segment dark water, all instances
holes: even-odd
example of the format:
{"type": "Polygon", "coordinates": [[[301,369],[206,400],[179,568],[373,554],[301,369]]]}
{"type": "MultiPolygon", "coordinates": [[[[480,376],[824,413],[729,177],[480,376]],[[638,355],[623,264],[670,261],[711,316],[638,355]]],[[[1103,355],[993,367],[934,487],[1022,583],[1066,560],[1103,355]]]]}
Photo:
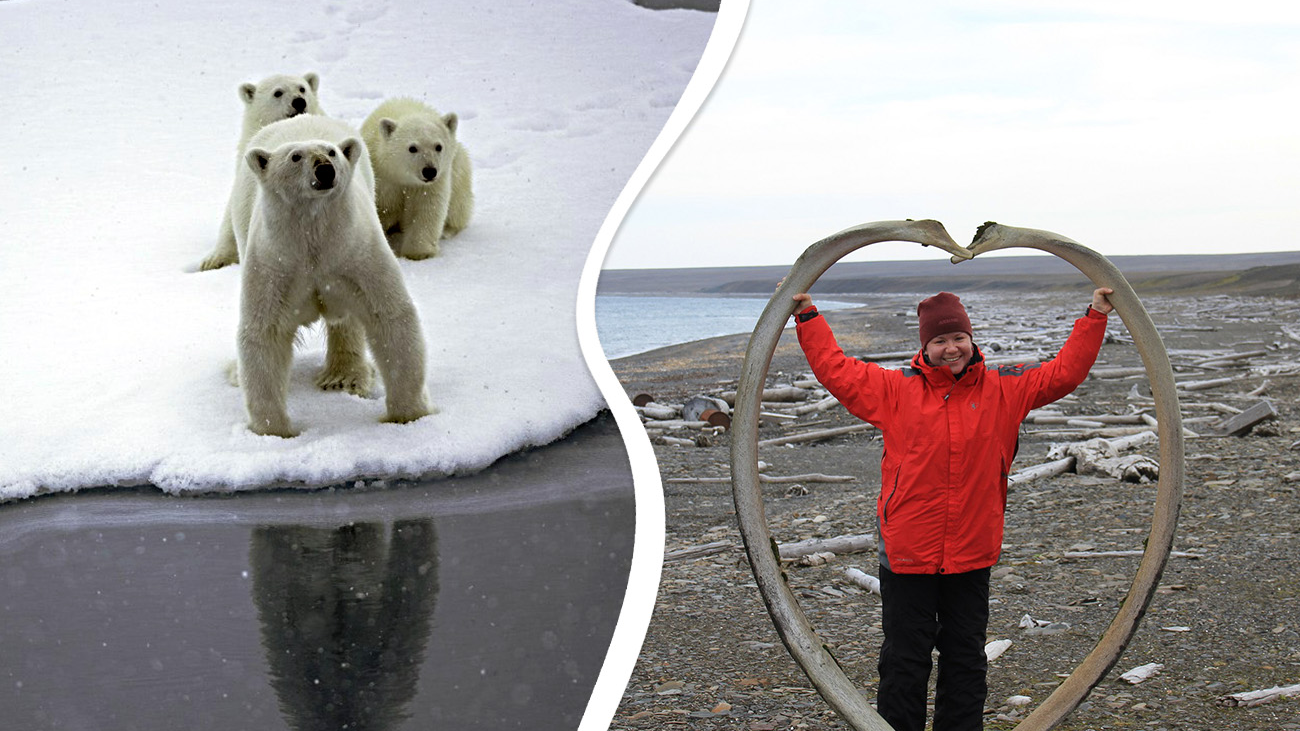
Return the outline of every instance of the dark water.
{"type": "Polygon", "coordinates": [[[579,722],[607,649],[626,587],[635,526],[632,481],[625,448],[609,417],[583,427],[559,444],[507,459],[477,476],[377,490],[262,493],[219,498],[171,498],[143,492],[67,495],[0,505],[0,728],[19,730],[365,730],[574,729],[579,722]]]}

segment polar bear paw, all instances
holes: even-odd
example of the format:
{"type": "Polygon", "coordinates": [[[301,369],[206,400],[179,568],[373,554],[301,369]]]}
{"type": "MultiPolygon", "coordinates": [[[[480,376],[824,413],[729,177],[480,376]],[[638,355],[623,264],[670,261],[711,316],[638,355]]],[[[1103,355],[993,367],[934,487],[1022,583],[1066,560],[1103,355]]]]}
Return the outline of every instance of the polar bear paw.
{"type": "Polygon", "coordinates": [[[238,257],[237,253],[233,255],[223,252],[214,252],[202,261],[200,265],[200,271],[208,271],[221,268],[238,263],[238,257]]]}
{"type": "Polygon", "coordinates": [[[404,258],[412,260],[422,260],[434,257],[438,255],[440,251],[440,247],[438,243],[425,241],[416,241],[409,239],[403,241],[400,255],[404,258]]]}
{"type": "Polygon", "coordinates": [[[371,393],[374,383],[374,370],[369,363],[361,361],[351,363],[345,366],[328,367],[322,370],[316,379],[316,385],[321,389],[327,391],[345,391],[351,394],[364,397],[371,393]]]}
{"type": "Polygon", "coordinates": [[[426,405],[417,405],[405,408],[398,408],[390,407],[386,416],[382,421],[385,423],[403,424],[415,421],[426,416],[438,413],[437,409],[426,405]]]}
{"type": "Polygon", "coordinates": [[[292,428],[287,418],[281,419],[277,418],[251,419],[248,425],[251,432],[263,436],[272,436],[284,438],[292,438],[298,436],[299,432],[292,428]]]}

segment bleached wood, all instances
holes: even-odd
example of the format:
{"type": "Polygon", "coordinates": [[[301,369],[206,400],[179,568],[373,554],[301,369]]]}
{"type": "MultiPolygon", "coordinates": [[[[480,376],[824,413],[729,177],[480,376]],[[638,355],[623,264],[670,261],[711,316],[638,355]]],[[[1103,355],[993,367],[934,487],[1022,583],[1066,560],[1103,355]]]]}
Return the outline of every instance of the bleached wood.
{"type": "Polygon", "coordinates": [[[656,437],[655,441],[659,443],[674,446],[686,446],[693,447],[697,445],[694,440],[687,439],[676,437],[663,435],[656,437]]]}
{"type": "Polygon", "coordinates": [[[792,559],[807,554],[821,552],[830,552],[835,554],[858,553],[874,549],[876,544],[873,534],[858,534],[854,535],[844,535],[831,538],[810,539],[796,542],[780,544],[778,548],[780,558],[784,560],[792,559]]]}
{"type": "Polygon", "coordinates": [[[1028,417],[1036,424],[1065,424],[1079,420],[1098,423],[1104,425],[1125,424],[1132,425],[1144,423],[1143,414],[1136,413],[1134,414],[1114,415],[1110,414],[1069,416],[1057,414],[1048,414],[1032,415],[1028,417]]]}
{"type": "Polygon", "coordinates": [[[1240,436],[1247,433],[1260,422],[1276,418],[1278,413],[1269,401],[1260,401],[1239,414],[1234,415],[1220,422],[1212,427],[1214,434],[1221,436],[1240,436]]]}
{"type": "MultiPolygon", "coordinates": [[[[1061,554],[1063,558],[1079,559],[1086,558],[1131,557],[1144,555],[1142,550],[1114,550],[1112,551],[1067,551],[1061,554]]],[[[1168,556],[1172,557],[1185,558],[1193,560],[1202,559],[1205,555],[1176,551],[1171,551],[1168,556]]]]}
{"type": "Polygon", "coordinates": [[[1232,384],[1240,380],[1246,376],[1238,375],[1229,377],[1205,380],[1201,381],[1181,382],[1176,384],[1177,388],[1186,391],[1197,391],[1210,389],[1232,384]]]}
{"type": "Polygon", "coordinates": [[[878,578],[870,575],[856,568],[851,567],[844,569],[844,574],[852,583],[869,591],[877,595],[881,595],[880,583],[878,578]]]}
{"type": "Polygon", "coordinates": [[[834,396],[829,396],[812,403],[803,405],[789,410],[791,414],[800,415],[828,410],[840,404],[834,396]]]}
{"type": "Polygon", "coordinates": [[[1286,686],[1277,686],[1268,689],[1230,694],[1219,699],[1220,704],[1231,707],[1252,707],[1273,701],[1284,697],[1300,695],[1300,684],[1286,686]]]}
{"type": "Polygon", "coordinates": [[[643,406],[637,408],[638,413],[647,418],[658,420],[668,420],[675,419],[679,416],[680,412],[677,408],[653,402],[650,402],[643,406]]]}
{"type": "Polygon", "coordinates": [[[1130,435],[1124,436],[1109,440],[1111,446],[1120,451],[1134,448],[1148,444],[1154,444],[1159,442],[1158,435],[1154,432],[1147,430],[1130,435]]]}
{"type": "Polygon", "coordinates": [[[1134,425],[1132,426],[1116,426],[1100,428],[1082,429],[1036,429],[1031,431],[1035,436],[1048,438],[1082,440],[1094,438],[1107,438],[1120,437],[1148,431],[1150,426],[1144,425],[1134,425]]]}
{"type": "Polygon", "coordinates": [[[724,552],[735,547],[731,542],[723,540],[702,545],[669,551],[664,553],[664,562],[688,560],[724,552]]]}
{"type": "Polygon", "coordinates": [[[1158,478],[1159,465],[1154,459],[1140,455],[1121,456],[1120,452],[1124,449],[1144,443],[1148,438],[1138,434],[1128,439],[1111,441],[1099,438],[1074,443],[1054,445],[1049,451],[1048,457],[1063,458],[1071,456],[1076,458],[1075,471],[1081,474],[1098,474],[1107,475],[1130,482],[1144,482],[1158,478]]]}
{"type": "Polygon", "coordinates": [[[1224,365],[1235,365],[1240,361],[1268,354],[1268,350],[1252,350],[1254,351],[1243,352],[1209,358],[1192,364],[1197,367],[1207,368],[1224,365]]]}
{"type": "Polygon", "coordinates": [[[1008,476],[1008,484],[1018,484],[1034,480],[1061,475],[1074,470],[1075,458],[1071,456],[1020,470],[1008,476]]]}
{"type": "Polygon", "coordinates": [[[985,649],[986,659],[990,662],[998,658],[1008,649],[1012,646],[1013,642],[1007,638],[990,642],[986,644],[985,649]]]}
{"type": "Polygon", "coordinates": [[[647,429],[675,430],[676,429],[702,429],[710,426],[708,422],[700,421],[688,421],[677,419],[672,419],[668,420],[657,420],[644,423],[647,429]]]}
{"type": "Polygon", "coordinates": [[[1158,674],[1165,666],[1160,663],[1149,663],[1134,668],[1122,674],[1120,678],[1131,684],[1138,684],[1158,674]]]}
{"type": "Polygon", "coordinates": [[[836,428],[763,440],[756,443],[759,447],[801,443],[811,441],[817,441],[876,428],[866,423],[857,425],[836,428]]]}
{"type": "MultiPolygon", "coordinates": [[[[764,389],[761,393],[761,401],[766,402],[792,403],[803,401],[809,396],[811,389],[800,388],[793,386],[781,386],[764,389]]],[[[729,405],[734,407],[737,393],[733,391],[720,394],[720,398],[729,405]]]]}
{"type": "MultiPolygon", "coordinates": [[[[819,483],[838,483],[851,482],[858,478],[850,476],[827,475],[819,473],[810,473],[801,475],[779,476],[759,475],[759,481],[765,483],[782,484],[802,482],[819,483]]],[[[682,477],[664,479],[664,484],[692,484],[731,483],[731,477],[682,477]]]]}
{"type": "Polygon", "coordinates": [[[1267,392],[1268,388],[1272,384],[1266,379],[1257,387],[1246,394],[1246,396],[1253,398],[1257,398],[1267,392]]]}
{"type": "Polygon", "coordinates": [[[1104,379],[1118,379],[1139,376],[1145,376],[1146,372],[1145,368],[1139,367],[1116,367],[1114,368],[1093,368],[1089,374],[1089,378],[1104,379]]]}

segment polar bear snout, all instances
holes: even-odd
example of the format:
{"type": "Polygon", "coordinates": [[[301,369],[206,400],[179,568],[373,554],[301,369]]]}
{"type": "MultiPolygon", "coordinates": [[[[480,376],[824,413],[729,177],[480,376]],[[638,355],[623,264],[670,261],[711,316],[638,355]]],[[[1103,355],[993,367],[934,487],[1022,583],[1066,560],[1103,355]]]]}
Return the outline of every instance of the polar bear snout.
{"type": "Polygon", "coordinates": [[[291,103],[292,110],[293,110],[290,116],[294,116],[305,112],[307,108],[307,101],[303,96],[298,96],[293,99],[291,103]]]}
{"type": "Polygon", "coordinates": [[[334,187],[336,179],[336,170],[332,163],[327,160],[318,160],[314,165],[311,187],[316,190],[328,190],[334,187]]]}
{"type": "Polygon", "coordinates": [[[431,166],[424,166],[421,171],[421,175],[424,182],[432,182],[436,177],[438,173],[438,168],[431,166]]]}

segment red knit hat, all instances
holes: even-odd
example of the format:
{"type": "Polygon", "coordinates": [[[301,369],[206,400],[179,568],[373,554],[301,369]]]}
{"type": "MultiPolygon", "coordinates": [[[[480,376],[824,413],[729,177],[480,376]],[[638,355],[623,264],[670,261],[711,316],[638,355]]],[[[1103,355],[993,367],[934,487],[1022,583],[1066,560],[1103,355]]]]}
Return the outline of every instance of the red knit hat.
{"type": "Polygon", "coordinates": [[[923,347],[936,336],[951,332],[964,332],[973,337],[971,326],[967,313],[957,296],[947,292],[940,293],[920,301],[917,310],[919,325],[920,340],[923,347]]]}

